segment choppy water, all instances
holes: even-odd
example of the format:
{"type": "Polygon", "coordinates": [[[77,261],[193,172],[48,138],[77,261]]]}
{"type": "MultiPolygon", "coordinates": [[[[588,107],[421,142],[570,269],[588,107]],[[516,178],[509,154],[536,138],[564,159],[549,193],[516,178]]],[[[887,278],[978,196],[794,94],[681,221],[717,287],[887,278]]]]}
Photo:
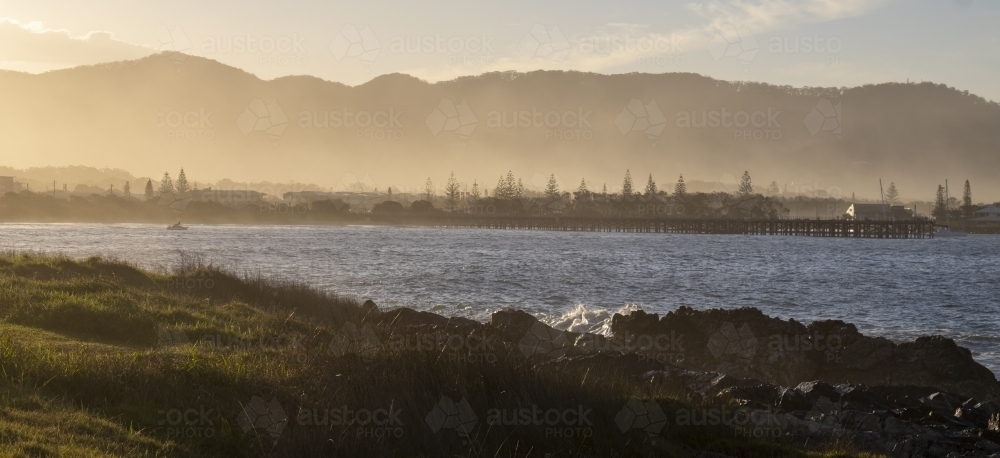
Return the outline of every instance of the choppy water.
{"type": "Polygon", "coordinates": [[[206,260],[234,269],[260,271],[268,275],[298,280],[322,288],[373,299],[382,306],[403,306],[484,320],[495,310],[510,307],[526,310],[563,329],[603,331],[616,310],[637,306],[651,312],[666,312],[684,304],[696,308],[755,306],[772,316],[808,322],[819,319],[840,319],[856,324],[861,332],[900,341],[931,334],[942,334],[973,350],[976,359],[1000,374],[1000,237],[988,236],[927,240],[867,240],[764,236],[639,234],[374,227],[196,226],[187,231],[167,231],[160,225],[13,224],[0,226],[0,249],[38,250],[75,256],[106,255],[161,269],[177,263],[181,252],[203,255],[206,260]]]}

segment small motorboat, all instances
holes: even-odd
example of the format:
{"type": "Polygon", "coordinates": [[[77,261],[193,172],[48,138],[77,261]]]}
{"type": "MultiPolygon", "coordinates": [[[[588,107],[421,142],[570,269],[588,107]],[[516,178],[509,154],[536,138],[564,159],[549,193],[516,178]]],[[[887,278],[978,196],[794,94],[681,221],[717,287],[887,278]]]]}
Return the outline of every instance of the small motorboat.
{"type": "Polygon", "coordinates": [[[179,222],[175,224],[167,227],[167,230],[187,230],[188,228],[189,227],[182,226],[180,222],[179,222]]]}

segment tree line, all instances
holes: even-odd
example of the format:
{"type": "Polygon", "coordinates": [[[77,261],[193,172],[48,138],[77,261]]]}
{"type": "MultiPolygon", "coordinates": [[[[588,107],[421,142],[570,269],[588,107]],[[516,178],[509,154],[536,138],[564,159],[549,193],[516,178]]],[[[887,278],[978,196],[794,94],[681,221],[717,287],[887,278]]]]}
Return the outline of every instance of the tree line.
{"type": "MultiPolygon", "coordinates": [[[[626,169],[620,192],[609,193],[605,183],[599,192],[590,190],[584,178],[573,192],[561,190],[554,174],[550,174],[542,193],[530,197],[522,181],[510,171],[500,176],[494,189],[481,188],[475,180],[464,197],[459,184],[452,171],[444,188],[443,205],[449,211],[467,211],[471,208],[490,208],[489,213],[518,214],[553,214],[608,216],[665,216],[778,218],[788,213],[777,200],[755,192],[749,172],[745,171],[735,192],[689,193],[682,173],[674,184],[672,193],[661,189],[650,173],[642,190],[637,187],[629,170],[626,169]]],[[[436,195],[433,181],[428,177],[423,192],[423,202],[414,203],[415,208],[432,209],[436,195]]]]}

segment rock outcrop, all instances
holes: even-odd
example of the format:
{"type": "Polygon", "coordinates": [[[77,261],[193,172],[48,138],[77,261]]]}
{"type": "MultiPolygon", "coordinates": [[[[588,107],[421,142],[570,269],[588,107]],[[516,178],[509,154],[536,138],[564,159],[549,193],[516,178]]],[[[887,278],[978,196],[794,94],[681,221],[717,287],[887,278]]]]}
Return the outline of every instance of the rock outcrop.
{"type": "Polygon", "coordinates": [[[521,310],[503,310],[493,314],[490,324],[399,308],[380,313],[372,303],[371,323],[383,331],[479,335],[518,349],[537,370],[571,377],[634,378],[649,386],[651,392],[670,393],[675,401],[660,401],[665,420],[683,423],[721,417],[720,427],[732,428],[737,437],[767,438],[804,447],[822,443],[850,443],[860,449],[901,457],[933,457],[1000,456],[1000,388],[993,373],[973,360],[970,351],[943,337],[931,336],[897,344],[883,338],[863,336],[853,324],[832,320],[816,322],[809,325],[768,317],[755,308],[698,311],[683,307],[662,317],[640,311],[613,317],[613,337],[556,330],[521,310]]]}
{"type": "Polygon", "coordinates": [[[837,320],[817,321],[806,326],[795,321],[772,318],[753,308],[697,311],[686,306],[661,317],[640,311],[613,317],[612,328],[616,339],[653,342],[653,350],[658,351],[655,342],[682,341],[683,350],[672,362],[686,368],[723,373],[737,377],[754,378],[779,385],[794,386],[804,381],[821,380],[831,384],[904,385],[930,386],[979,399],[1000,401],[1000,385],[991,371],[974,360],[969,350],[959,346],[951,339],[939,336],[920,337],[914,341],[897,344],[884,338],[863,336],[853,324],[837,320]]]}

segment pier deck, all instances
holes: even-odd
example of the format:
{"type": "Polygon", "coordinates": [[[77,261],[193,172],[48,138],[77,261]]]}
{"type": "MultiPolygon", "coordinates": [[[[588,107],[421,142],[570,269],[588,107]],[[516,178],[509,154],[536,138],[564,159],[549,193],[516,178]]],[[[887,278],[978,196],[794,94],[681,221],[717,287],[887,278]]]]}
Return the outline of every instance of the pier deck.
{"type": "Polygon", "coordinates": [[[390,224],[414,224],[447,227],[598,232],[633,232],[656,233],[772,235],[826,237],[880,238],[933,238],[935,230],[933,222],[926,220],[858,220],[747,219],[645,218],[621,218],[546,216],[491,216],[441,213],[443,214],[393,214],[371,215],[371,222],[390,224]]]}

